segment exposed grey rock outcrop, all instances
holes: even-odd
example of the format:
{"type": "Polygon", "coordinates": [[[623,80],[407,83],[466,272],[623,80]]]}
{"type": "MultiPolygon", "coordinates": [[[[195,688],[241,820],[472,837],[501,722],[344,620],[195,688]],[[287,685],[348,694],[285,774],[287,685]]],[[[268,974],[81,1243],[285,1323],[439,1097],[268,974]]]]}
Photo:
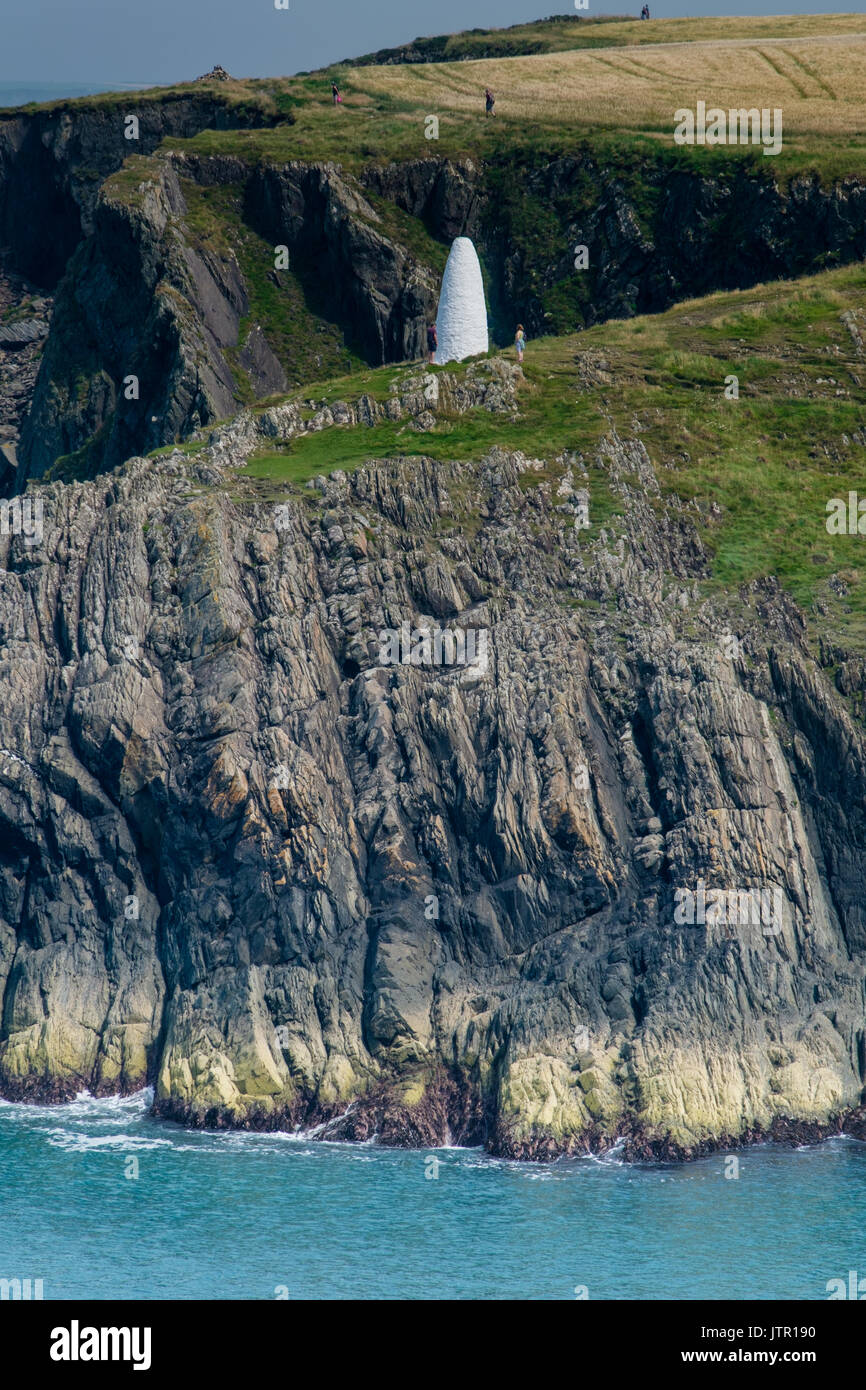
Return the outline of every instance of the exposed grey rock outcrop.
{"type": "Polygon", "coordinates": [[[0,495],[7,495],[13,490],[18,467],[17,449],[22,423],[30,407],[38,371],[41,348],[48,331],[52,306],[51,298],[40,295],[18,278],[0,274],[0,495]]]}
{"type": "Polygon", "coordinates": [[[39,320],[20,320],[9,324],[0,324],[0,350],[13,350],[19,347],[25,347],[38,341],[46,335],[48,330],[46,322],[39,320]]]}
{"type": "Polygon", "coordinates": [[[623,515],[605,529],[593,524],[595,487],[576,456],[542,462],[496,448],[479,464],[392,461],[323,479],[274,507],[247,497],[233,470],[266,430],[291,431],[294,419],[246,415],[199,457],[138,461],[87,484],[46,487],[43,546],[0,538],[0,826],[0,1094],[47,1098],[156,1083],[158,1111],[194,1124],[325,1125],[321,1134],[408,1144],[460,1139],[525,1157],[608,1145],[623,1135],[630,1153],[682,1152],[783,1127],[832,1125],[859,1105],[864,1077],[864,737],[808,651],[798,610],[769,582],[728,613],[700,595],[705,558],[688,510],[662,501],[644,445],[609,434],[594,460],[623,515]],[[489,636],[485,661],[467,665],[388,664],[381,635],[424,622],[489,636]],[[756,921],[677,921],[678,892],[709,889],[771,891],[771,916],[756,921]]]}
{"type": "Polygon", "coordinates": [[[331,315],[343,322],[368,361],[376,364],[414,359],[424,355],[424,331],[436,300],[437,282],[429,268],[384,232],[379,215],[365,197],[362,186],[334,164],[295,162],[280,166],[263,166],[255,171],[246,190],[246,208],[253,225],[273,244],[283,244],[313,268],[331,315]]]}

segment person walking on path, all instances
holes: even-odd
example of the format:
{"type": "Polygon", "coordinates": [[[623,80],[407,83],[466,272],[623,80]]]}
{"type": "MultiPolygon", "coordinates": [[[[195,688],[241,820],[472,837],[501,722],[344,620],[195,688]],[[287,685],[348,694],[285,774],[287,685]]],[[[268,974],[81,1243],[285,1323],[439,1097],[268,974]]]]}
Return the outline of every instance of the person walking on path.
{"type": "Polygon", "coordinates": [[[486,114],[489,116],[495,114],[494,108],[495,100],[494,94],[489,87],[485,89],[485,102],[486,114]]]}
{"type": "Polygon", "coordinates": [[[435,355],[438,345],[438,338],[436,324],[428,325],[427,332],[427,345],[429,361],[432,365],[434,362],[435,355]]]}
{"type": "Polygon", "coordinates": [[[332,85],[332,95],[333,103],[335,106],[342,103],[342,95],[335,81],[332,85]]]}
{"type": "Polygon", "coordinates": [[[522,364],[525,348],[525,338],[523,324],[518,324],[515,337],[515,345],[518,363],[522,364]]]}

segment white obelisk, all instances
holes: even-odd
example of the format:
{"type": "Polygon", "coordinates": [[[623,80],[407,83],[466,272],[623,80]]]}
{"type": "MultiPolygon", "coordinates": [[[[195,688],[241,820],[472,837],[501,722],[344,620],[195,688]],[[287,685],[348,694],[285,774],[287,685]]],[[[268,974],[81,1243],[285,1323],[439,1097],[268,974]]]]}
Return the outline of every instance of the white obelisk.
{"type": "Polygon", "coordinates": [[[487,316],[481,271],[477,254],[471,239],[462,236],[454,239],[445,268],[440,295],[437,318],[438,347],[434,361],[441,364],[488,352],[487,316]]]}

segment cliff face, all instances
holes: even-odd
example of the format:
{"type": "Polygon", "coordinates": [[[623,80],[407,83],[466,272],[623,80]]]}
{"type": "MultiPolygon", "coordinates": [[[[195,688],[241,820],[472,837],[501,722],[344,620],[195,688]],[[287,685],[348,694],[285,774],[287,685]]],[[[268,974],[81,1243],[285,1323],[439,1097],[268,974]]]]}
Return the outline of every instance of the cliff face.
{"type": "Polygon", "coordinates": [[[342,324],[367,361],[375,364],[416,358],[425,354],[425,325],[435,311],[437,281],[430,268],[419,263],[409,250],[384,234],[380,217],[364,196],[363,187],[332,164],[296,164],[258,169],[245,189],[245,208],[250,221],[272,245],[283,244],[317,281],[324,313],[342,324]]]}
{"type": "MultiPolygon", "coordinates": [[[[171,194],[156,186],[124,228],[118,203],[99,201],[104,182],[132,156],[148,156],[167,137],[190,137],[207,128],[227,129],[292,122],[291,115],[271,115],[253,104],[247,107],[207,88],[197,92],[131,93],[125,100],[99,99],[31,111],[0,113],[0,267],[44,291],[68,275],[41,377],[34,393],[41,437],[30,464],[30,434],[23,432],[24,477],[42,473],[57,457],[89,445],[96,458],[115,461],[144,446],[154,433],[146,404],[154,414],[167,406],[168,424],[183,432],[197,424],[196,399],[212,400],[226,411],[235,405],[234,382],[223,364],[209,361],[200,390],[189,384],[184,352],[198,352],[202,340],[213,336],[206,293],[186,317],[199,316],[181,344],[180,317],[168,300],[154,306],[160,260],[169,254],[162,244],[171,194]],[[156,381],[151,400],[129,409],[121,420],[111,419],[125,374],[135,371],[141,360],[154,361],[157,367],[144,375],[156,381]],[[166,401],[158,363],[170,360],[167,371],[177,384],[179,401],[166,401]],[[128,138],[130,115],[136,119],[135,139],[128,138]]],[[[1,410],[7,410],[4,371],[0,371],[1,410]]]]}
{"type": "Polygon", "coordinates": [[[817,176],[798,176],[784,186],[761,164],[721,163],[713,174],[668,156],[601,160],[592,151],[544,161],[516,152],[513,160],[479,165],[427,159],[367,169],[363,181],[447,240],[464,233],[478,241],[488,278],[492,333],[500,343],[509,341],[518,318],[532,335],[566,332],[608,319],[664,310],[679,301],[721,289],[744,288],[766,279],[793,278],[866,256],[866,188],[860,179],[849,178],[826,187],[817,176]],[[576,250],[586,248],[586,269],[576,268],[576,250]]]}
{"type": "Polygon", "coordinates": [[[81,103],[30,112],[0,114],[0,245],[10,256],[10,268],[36,283],[50,288],[60,278],[80,237],[91,233],[99,187],[132,154],[149,155],[166,136],[190,137],[207,128],[227,129],[268,122],[260,111],[246,111],[209,91],[200,94],[166,93],[154,98],[145,92],[129,94],[126,105],[81,103]],[[138,122],[137,139],[127,139],[126,114],[134,114],[138,122]]]}
{"type": "Polygon", "coordinates": [[[57,297],[52,328],[20,446],[19,478],[41,477],[59,457],[85,451],[79,467],[85,474],[195,429],[218,414],[226,416],[236,410],[235,383],[220,350],[236,341],[240,319],[248,303],[236,261],[199,253],[185,245],[176,228],[185,208],[177,179],[169,167],[149,182],[145,176],[131,198],[126,187],[105,191],[95,211],[93,233],[79,245],[57,297]]]}
{"type": "MultiPolygon", "coordinates": [[[[322,1135],[395,1143],[483,1142],[498,1153],[532,1158],[625,1142],[627,1155],[679,1154],[772,1132],[808,1136],[840,1125],[866,1134],[860,1103],[865,1076],[864,737],[846,702],[864,688],[863,662],[825,646],[814,660],[801,613],[772,581],[728,597],[702,583],[711,573],[695,510],[663,491],[641,440],[612,425],[609,363],[590,354],[569,377],[551,360],[561,391],[597,392],[607,437],[591,449],[566,407],[551,457],[530,460],[513,448],[523,375],[498,359],[447,375],[396,370],[392,395],[240,413],[199,454],[137,459],[286,386],[288,351],[330,328],[357,357],[378,365],[421,355],[446,245],[468,233],[481,251],[494,336],[509,339],[517,316],[534,336],[864,255],[864,186],[799,179],[782,188],[760,167],[716,165],[712,176],[666,157],[630,166],[586,153],[538,162],[422,159],[350,172],[329,161],[273,163],[154,149],[161,136],[246,117],[208,96],[143,105],[139,158],[131,159],[116,109],[0,118],[0,230],[14,268],[58,287],[49,336],[19,450],[18,486],[43,478],[44,540],[0,535],[0,1095],[47,1100],[154,1085],[158,1112],[196,1125],[323,1126],[322,1135]],[[237,468],[300,433],[378,424],[413,443],[441,417],[442,433],[501,414],[506,448],[460,450],[474,462],[394,459],[278,496],[237,468]],[[436,625],[475,645],[476,661],[430,666],[417,630],[436,625]],[[574,268],[576,245],[589,249],[587,271],[574,268]],[[417,662],[400,660],[414,630],[417,662]]],[[[790,380],[787,343],[778,374],[781,395],[812,392],[828,438],[799,440],[835,468],[863,441],[846,382],[790,380]]],[[[829,336],[819,350],[834,372],[847,351],[829,336]]],[[[844,315],[859,370],[863,347],[854,309],[844,315]]],[[[302,364],[305,381],[326,375],[315,351],[302,364]]],[[[20,399],[4,428],[18,439],[20,399]]]]}
{"type": "MultiPolygon", "coordinates": [[[[629,1154],[694,1152],[724,1139],[828,1124],[859,1105],[864,1078],[864,737],[807,651],[799,614],[770,582],[747,595],[737,621],[744,647],[732,657],[721,638],[730,616],[697,590],[707,562],[688,512],[662,498],[644,446],[611,432],[593,458],[536,462],[496,448],[476,464],[395,461],[326,479],[274,509],[234,469],[265,436],[287,436],[301,426],[290,408],[224,428],[200,459],[174,454],[87,483],[46,487],[44,545],[0,539],[0,748],[0,813],[0,1094],[44,1099],[155,1083],[158,1112],[195,1124],[327,1124],[325,1134],[395,1143],[487,1142],[495,1152],[528,1157],[607,1146],[622,1135],[629,1154]],[[472,667],[388,663],[381,634],[426,619],[487,638],[486,658],[472,667]],[[678,921],[677,904],[703,880],[708,889],[767,891],[773,912],[758,922],[678,921]],[[605,491],[621,512],[621,534],[580,523],[605,491]]],[[[493,363],[454,401],[510,410],[519,375],[493,363]]],[[[404,381],[390,415],[438,408],[436,378],[404,381]]],[[[364,403],[333,408],[331,418],[363,418],[364,403]]]]}
{"type": "Polygon", "coordinates": [[[250,289],[233,248],[197,239],[187,226],[188,209],[182,185],[236,187],[250,222],[263,237],[258,273],[279,279],[273,268],[276,246],[286,247],[292,265],[316,281],[318,308],[345,326],[346,333],[368,360],[378,363],[420,356],[435,297],[435,279],[409,252],[382,233],[381,220],[354,180],[344,179],[333,165],[290,165],[250,172],[240,161],[179,159],[131,162],[120,177],[105,184],[95,209],[92,235],[80,243],[58,292],[52,329],[20,448],[19,485],[44,475],[61,456],[78,455],[65,469],[83,477],[116,465],[138,450],[155,448],[236,411],[244,392],[261,397],[286,388],[286,375],[258,321],[250,321],[250,289]]]}
{"type": "MultiPolygon", "coordinates": [[[[439,278],[433,255],[460,235],[473,237],[482,258],[494,341],[508,342],[519,319],[531,337],[666,308],[685,298],[853,261],[866,255],[866,188],[855,178],[827,187],[804,176],[783,187],[761,165],[722,164],[713,176],[664,157],[623,165],[588,153],[536,163],[427,159],[367,168],[357,178],[331,162],[248,165],[236,158],[162,154],[156,159],[134,160],[75,209],[87,227],[58,290],[53,328],[19,452],[18,486],[45,473],[63,456],[63,476],[89,476],[234,412],[243,401],[285,389],[287,363],[272,325],[262,313],[262,282],[293,283],[303,307],[290,346],[332,324],[348,348],[371,365],[422,357],[427,323],[435,313],[439,278]],[[198,189],[232,190],[238,213],[212,219],[208,236],[202,233],[186,202],[198,189]],[[275,248],[286,247],[289,270],[275,270],[275,248]],[[129,401],[124,381],[134,375],[138,397],[129,401]],[[579,247],[587,248],[587,268],[575,268],[579,247]],[[244,254],[244,238],[254,232],[255,246],[244,254]]],[[[322,376],[316,360],[300,379],[322,376]]]]}

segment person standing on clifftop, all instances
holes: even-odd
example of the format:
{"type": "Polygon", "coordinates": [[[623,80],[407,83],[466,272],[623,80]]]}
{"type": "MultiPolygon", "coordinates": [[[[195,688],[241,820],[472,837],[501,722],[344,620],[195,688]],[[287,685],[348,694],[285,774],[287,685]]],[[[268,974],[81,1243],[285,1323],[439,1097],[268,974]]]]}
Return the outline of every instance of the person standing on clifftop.
{"type": "Polygon", "coordinates": [[[434,323],[427,328],[427,345],[429,361],[432,365],[434,362],[435,355],[438,345],[438,338],[436,324],[434,323]]]}
{"type": "Polygon", "coordinates": [[[524,329],[522,324],[518,324],[515,337],[515,345],[518,363],[522,364],[525,347],[525,338],[524,329]]]}
{"type": "Polygon", "coordinates": [[[489,116],[495,114],[494,108],[495,98],[490,88],[485,88],[485,100],[486,114],[489,116]]]}

